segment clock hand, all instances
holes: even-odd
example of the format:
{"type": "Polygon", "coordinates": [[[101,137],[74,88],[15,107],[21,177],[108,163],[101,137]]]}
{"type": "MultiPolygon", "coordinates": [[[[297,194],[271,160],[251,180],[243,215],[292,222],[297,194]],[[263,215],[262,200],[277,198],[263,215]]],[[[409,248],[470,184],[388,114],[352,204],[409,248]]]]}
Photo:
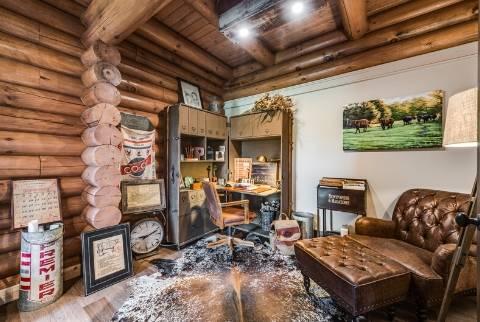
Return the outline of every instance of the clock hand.
{"type": "Polygon", "coordinates": [[[138,238],[140,238],[144,239],[157,232],[159,230],[158,228],[152,232],[148,234],[143,236],[139,236],[138,238]]]}

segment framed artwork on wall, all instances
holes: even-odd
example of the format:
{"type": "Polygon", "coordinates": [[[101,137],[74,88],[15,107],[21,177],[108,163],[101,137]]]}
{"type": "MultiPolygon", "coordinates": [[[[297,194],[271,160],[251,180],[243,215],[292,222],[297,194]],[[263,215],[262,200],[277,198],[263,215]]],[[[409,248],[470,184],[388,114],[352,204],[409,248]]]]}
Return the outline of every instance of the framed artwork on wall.
{"type": "Polygon", "coordinates": [[[128,223],[81,233],[82,255],[82,260],[84,291],[85,296],[89,295],[112,285],[132,276],[133,274],[133,267],[130,238],[130,225],[128,223]]]}
{"type": "Polygon", "coordinates": [[[38,220],[38,224],[45,224],[62,220],[61,205],[59,187],[57,179],[37,179],[33,180],[16,180],[12,181],[12,200],[11,204],[12,222],[12,228],[15,229],[27,227],[29,222],[33,220],[38,220]]]}
{"type": "Polygon", "coordinates": [[[166,208],[166,202],[164,180],[162,179],[155,180],[145,180],[125,181],[121,183],[122,201],[122,213],[127,214],[138,213],[152,211],[160,211],[166,208]]]}
{"type": "Polygon", "coordinates": [[[345,105],[343,109],[343,151],[403,150],[422,149],[437,149],[442,148],[443,131],[442,120],[444,94],[443,90],[434,90],[426,93],[388,99],[377,99],[345,105]]]}
{"type": "Polygon", "coordinates": [[[180,79],[179,81],[179,85],[181,102],[189,106],[201,109],[203,108],[202,104],[202,100],[199,87],[180,79]]]}

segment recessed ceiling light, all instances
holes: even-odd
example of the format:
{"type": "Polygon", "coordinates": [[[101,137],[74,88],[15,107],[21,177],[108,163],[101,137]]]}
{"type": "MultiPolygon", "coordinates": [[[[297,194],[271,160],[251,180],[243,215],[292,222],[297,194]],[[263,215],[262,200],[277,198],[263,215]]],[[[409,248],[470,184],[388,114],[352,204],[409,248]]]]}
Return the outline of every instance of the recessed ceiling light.
{"type": "Polygon", "coordinates": [[[291,9],[294,14],[299,14],[303,12],[304,10],[304,5],[301,1],[297,1],[292,4],[291,9]]]}
{"type": "Polygon", "coordinates": [[[239,29],[238,33],[239,37],[243,38],[247,38],[250,34],[250,30],[248,28],[244,27],[243,27],[239,29]]]}

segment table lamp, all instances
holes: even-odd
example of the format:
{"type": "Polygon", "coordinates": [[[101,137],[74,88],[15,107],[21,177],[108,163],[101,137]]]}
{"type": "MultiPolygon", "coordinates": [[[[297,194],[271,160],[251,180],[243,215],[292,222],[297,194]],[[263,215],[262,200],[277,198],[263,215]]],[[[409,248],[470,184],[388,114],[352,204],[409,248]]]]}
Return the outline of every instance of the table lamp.
{"type": "MultiPolygon", "coordinates": [[[[478,88],[472,88],[451,96],[448,102],[444,131],[443,146],[447,148],[454,147],[478,147],[478,129],[477,125],[478,105],[478,88]]],[[[463,267],[468,251],[472,242],[476,226],[480,228],[480,219],[477,218],[476,209],[477,181],[476,179],[471,193],[472,201],[468,214],[458,214],[455,219],[458,225],[463,227],[459,237],[455,255],[452,261],[450,273],[447,285],[438,318],[440,322],[445,321],[446,316],[460,272],[463,267]]],[[[480,276],[480,232],[477,235],[477,270],[480,276]]],[[[480,310],[480,281],[477,274],[477,317],[480,310]]]]}

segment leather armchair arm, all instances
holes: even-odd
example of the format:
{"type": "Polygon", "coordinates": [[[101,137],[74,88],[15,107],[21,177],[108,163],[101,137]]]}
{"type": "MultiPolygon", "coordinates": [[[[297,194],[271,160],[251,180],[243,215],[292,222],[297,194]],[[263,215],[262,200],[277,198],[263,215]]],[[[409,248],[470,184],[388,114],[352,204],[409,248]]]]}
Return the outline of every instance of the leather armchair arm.
{"type": "MultiPolygon", "coordinates": [[[[452,261],[455,253],[456,244],[443,244],[438,247],[433,254],[431,266],[433,270],[444,278],[448,278],[451,266],[452,261]]],[[[471,245],[470,250],[469,248],[468,256],[476,257],[476,245],[471,245]]]]}
{"type": "Polygon", "coordinates": [[[395,223],[392,221],[369,217],[361,217],[356,221],[355,226],[355,232],[356,234],[372,236],[372,237],[393,238],[395,237],[395,223]]]}

